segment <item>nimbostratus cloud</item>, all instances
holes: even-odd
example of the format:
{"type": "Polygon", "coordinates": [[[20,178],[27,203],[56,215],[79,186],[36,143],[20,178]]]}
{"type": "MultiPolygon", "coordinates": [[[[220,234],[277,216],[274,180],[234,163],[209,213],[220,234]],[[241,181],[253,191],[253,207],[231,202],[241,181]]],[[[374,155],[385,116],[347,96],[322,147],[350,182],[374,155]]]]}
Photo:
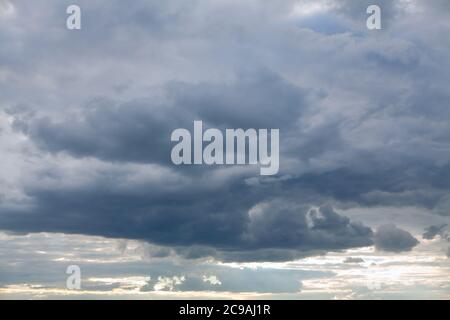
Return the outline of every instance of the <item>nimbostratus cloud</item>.
{"type": "Polygon", "coordinates": [[[50,231],[138,239],[170,247],[184,257],[212,256],[224,260],[285,260],[326,251],[374,245],[381,249],[398,252],[412,249],[417,243],[413,236],[397,227],[384,227],[374,233],[371,227],[348,218],[339,209],[366,207],[418,207],[447,223],[450,212],[450,163],[448,91],[450,45],[437,35],[449,27],[440,17],[448,7],[441,1],[395,5],[383,1],[386,22],[384,30],[374,35],[359,25],[359,4],[341,6],[337,1],[323,1],[323,8],[303,15],[294,14],[295,1],[260,2],[200,1],[189,5],[177,2],[137,1],[127,5],[119,1],[79,2],[79,6],[89,11],[78,34],[64,30],[64,4],[50,0],[41,2],[39,11],[31,3],[19,0],[13,3],[15,15],[0,21],[0,37],[5,44],[0,51],[1,117],[2,126],[0,148],[5,156],[1,179],[0,228],[16,232],[50,231]],[[256,170],[244,167],[175,167],[170,160],[170,133],[177,128],[189,127],[196,119],[213,128],[280,128],[280,172],[271,179],[259,178],[256,170]],[[420,31],[412,26],[421,22],[420,31]],[[422,12],[411,16],[412,9],[422,12]]]}

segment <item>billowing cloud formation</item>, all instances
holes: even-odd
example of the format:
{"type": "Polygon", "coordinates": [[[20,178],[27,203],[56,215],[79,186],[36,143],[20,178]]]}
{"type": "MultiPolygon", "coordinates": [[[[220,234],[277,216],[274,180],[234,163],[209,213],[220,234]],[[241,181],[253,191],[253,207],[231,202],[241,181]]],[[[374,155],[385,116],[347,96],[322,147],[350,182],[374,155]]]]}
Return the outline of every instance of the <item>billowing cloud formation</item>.
{"type": "MultiPolygon", "coordinates": [[[[19,0],[8,3],[15,13],[0,21],[0,87],[0,149],[3,155],[0,176],[0,229],[18,232],[43,231],[86,234],[143,240],[166,247],[159,254],[174,252],[188,258],[211,256],[223,260],[287,260],[312,254],[373,245],[373,233],[369,226],[348,218],[339,210],[371,207],[381,212],[386,207],[415,207],[430,215],[431,223],[448,223],[450,212],[450,138],[449,118],[450,44],[439,36],[449,30],[445,13],[450,9],[446,1],[435,0],[424,5],[417,1],[381,1],[384,30],[371,32],[365,28],[365,1],[225,1],[199,1],[188,4],[171,1],[134,1],[132,5],[117,1],[78,1],[83,11],[82,31],[71,32],[65,29],[65,2],[49,0],[35,4],[19,0]],[[170,131],[180,127],[191,128],[193,120],[202,120],[207,127],[228,128],[280,128],[280,175],[261,179],[255,167],[175,167],[170,161],[170,131]]],[[[384,227],[375,234],[375,243],[379,249],[394,251],[410,250],[416,243],[410,234],[394,227],[384,227]]],[[[424,228],[404,214],[404,218],[415,230],[424,228]]]]}
{"type": "Polygon", "coordinates": [[[323,244],[323,249],[335,247],[336,249],[352,246],[365,246],[371,244],[370,238],[372,234],[371,229],[360,224],[351,222],[347,217],[340,216],[330,206],[309,210],[304,207],[294,207],[281,203],[262,203],[252,208],[249,212],[250,217],[249,232],[248,236],[251,242],[261,242],[271,246],[286,247],[290,247],[294,248],[300,245],[304,250],[313,249],[320,249],[319,243],[323,244]]]}
{"type": "Polygon", "coordinates": [[[388,224],[379,227],[374,235],[374,242],[377,249],[390,252],[396,252],[409,251],[419,243],[419,241],[413,237],[410,233],[404,230],[398,228],[392,224],[388,224]]]}
{"type": "Polygon", "coordinates": [[[262,71],[246,75],[231,85],[219,84],[207,84],[195,85],[174,83],[160,89],[169,101],[159,101],[157,97],[152,96],[120,103],[110,99],[96,99],[83,108],[78,116],[70,113],[55,121],[48,115],[22,118],[19,110],[9,109],[10,113],[17,114],[14,126],[29,136],[38,146],[44,150],[56,153],[64,151],[76,157],[94,157],[104,160],[171,164],[170,155],[171,146],[169,138],[174,128],[192,128],[194,120],[201,119],[210,127],[221,128],[280,128],[291,125],[299,114],[306,106],[307,94],[275,74],[262,71]],[[277,108],[273,108],[275,97],[277,108]],[[285,116],[290,114],[290,120],[285,116]]]}

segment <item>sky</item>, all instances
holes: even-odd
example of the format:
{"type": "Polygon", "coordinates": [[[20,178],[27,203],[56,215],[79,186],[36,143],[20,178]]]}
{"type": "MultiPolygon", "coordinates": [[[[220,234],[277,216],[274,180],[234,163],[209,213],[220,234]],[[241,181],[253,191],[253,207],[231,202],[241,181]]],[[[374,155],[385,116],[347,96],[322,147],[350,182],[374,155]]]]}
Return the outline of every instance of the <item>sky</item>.
{"type": "Polygon", "coordinates": [[[353,1],[349,0],[272,0],[117,1],[0,0],[0,299],[222,299],[450,299],[450,40],[450,3],[446,0],[353,1]],[[176,166],[171,162],[171,132],[179,127],[191,129],[197,119],[209,128],[276,128],[280,130],[280,169],[275,176],[261,176],[256,165],[176,166]],[[73,3],[81,7],[81,30],[66,29],[66,8],[73,3]],[[368,30],[366,8],[374,3],[381,7],[382,30],[368,30]],[[81,290],[66,288],[66,268],[72,264],[81,267],[81,290]]]}

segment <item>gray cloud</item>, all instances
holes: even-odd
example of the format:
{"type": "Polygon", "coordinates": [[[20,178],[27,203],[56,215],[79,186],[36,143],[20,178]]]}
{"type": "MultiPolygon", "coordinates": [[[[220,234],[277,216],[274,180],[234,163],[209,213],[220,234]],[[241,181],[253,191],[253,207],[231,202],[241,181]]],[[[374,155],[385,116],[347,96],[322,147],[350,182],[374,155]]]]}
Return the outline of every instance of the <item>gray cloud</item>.
{"type": "Polygon", "coordinates": [[[24,232],[37,231],[48,231],[93,234],[111,237],[121,237],[145,240],[162,245],[178,247],[179,253],[188,258],[198,258],[210,255],[221,260],[286,260],[316,253],[320,251],[335,250],[371,245],[372,229],[338,214],[330,207],[310,210],[308,204],[300,205],[283,199],[260,203],[258,199],[264,199],[264,193],[253,191],[251,187],[240,185],[234,183],[212,190],[201,187],[186,194],[183,185],[190,185],[190,180],[186,181],[175,177],[172,181],[166,179],[166,183],[178,184],[178,188],[169,187],[158,192],[148,192],[135,193],[134,188],[138,186],[145,189],[157,186],[162,180],[140,184],[133,182],[134,176],[142,173],[122,169],[113,171],[115,179],[111,179],[111,171],[92,177],[93,185],[65,186],[58,178],[42,176],[41,181],[49,179],[50,188],[41,185],[30,186],[27,193],[33,197],[33,213],[39,216],[39,220],[31,224],[27,212],[14,211],[2,214],[0,221],[5,228],[24,232]],[[54,219],[57,215],[64,218],[54,219]],[[178,199],[170,204],[171,199],[178,199]],[[70,212],[64,209],[70,207],[70,212]],[[59,191],[54,188],[57,184],[59,191]]]}
{"type": "Polygon", "coordinates": [[[425,239],[430,240],[434,239],[437,235],[441,235],[442,236],[444,234],[443,231],[446,227],[447,226],[446,224],[442,224],[442,225],[431,226],[426,229],[422,236],[425,239]]]}
{"type": "Polygon", "coordinates": [[[321,249],[319,242],[325,248],[334,248],[338,249],[350,246],[363,246],[370,245],[372,232],[369,228],[357,223],[351,222],[349,218],[340,215],[335,212],[332,207],[326,206],[308,211],[307,207],[296,206],[292,207],[281,202],[267,203],[260,204],[250,210],[250,220],[248,236],[250,242],[262,243],[266,243],[272,247],[291,247],[295,248],[299,245],[306,249],[321,249]]]}
{"type": "MultiPolygon", "coordinates": [[[[242,79],[231,85],[213,85],[209,84],[193,85],[181,83],[171,83],[162,89],[165,98],[158,98],[157,93],[149,93],[149,97],[119,104],[113,100],[105,98],[93,100],[75,114],[69,113],[61,119],[61,115],[56,115],[59,120],[52,120],[51,115],[39,116],[31,116],[20,109],[8,111],[15,116],[14,127],[23,132],[41,148],[51,152],[65,152],[78,157],[88,156],[111,161],[126,161],[170,164],[170,133],[177,128],[192,128],[194,120],[202,119],[206,126],[220,128],[289,128],[305,106],[307,98],[307,93],[273,73],[261,70],[255,73],[242,75],[242,79]],[[276,103],[277,109],[272,108],[276,103]]],[[[153,90],[158,92],[158,87],[153,90]]]]}
{"type": "Polygon", "coordinates": [[[364,259],[357,257],[348,257],[342,262],[347,263],[363,263],[364,261],[364,259]]]}
{"type": "MultiPolygon", "coordinates": [[[[446,221],[450,215],[449,91],[449,44],[440,37],[449,28],[441,16],[449,9],[445,1],[431,1],[418,13],[389,1],[380,1],[387,28],[374,34],[365,30],[365,2],[322,1],[328,9],[308,14],[294,12],[295,1],[197,2],[188,5],[171,1],[137,1],[127,5],[119,1],[79,1],[83,9],[83,29],[75,34],[64,29],[65,7],[69,2],[43,0],[37,9],[27,1],[14,1],[15,15],[0,21],[0,41],[6,44],[0,53],[1,150],[4,157],[0,180],[0,228],[16,232],[44,231],[89,234],[143,240],[172,248],[180,255],[191,258],[213,256],[222,260],[287,260],[323,252],[372,245],[372,229],[337,213],[338,208],[418,207],[446,221]],[[191,128],[193,120],[202,120],[210,127],[280,128],[282,138],[280,175],[270,179],[258,178],[255,168],[175,167],[169,162],[171,130],[181,127],[191,128]]],[[[379,249],[403,251],[412,248],[416,242],[400,230],[392,227],[379,230],[374,239],[379,249]]],[[[414,224],[405,213],[404,221],[414,224]]]]}
{"type": "Polygon", "coordinates": [[[399,228],[392,224],[388,224],[379,227],[374,235],[374,242],[377,249],[390,252],[395,252],[410,251],[420,242],[416,239],[408,232],[399,228]]]}

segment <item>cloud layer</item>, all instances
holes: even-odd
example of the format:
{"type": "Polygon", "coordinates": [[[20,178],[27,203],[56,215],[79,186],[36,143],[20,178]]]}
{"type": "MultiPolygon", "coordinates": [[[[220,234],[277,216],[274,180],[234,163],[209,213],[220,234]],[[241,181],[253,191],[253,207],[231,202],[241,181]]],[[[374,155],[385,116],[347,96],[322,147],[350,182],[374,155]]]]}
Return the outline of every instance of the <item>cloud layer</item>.
{"type": "MultiPolygon", "coordinates": [[[[446,1],[431,1],[425,6],[416,1],[382,2],[384,30],[371,32],[365,28],[365,2],[309,1],[198,1],[188,4],[170,1],[134,1],[132,5],[117,1],[79,1],[84,16],[80,32],[65,30],[65,1],[42,1],[38,6],[22,0],[1,2],[0,11],[7,18],[0,20],[0,41],[5,44],[0,51],[0,149],[4,155],[0,179],[0,228],[13,232],[62,232],[142,240],[165,247],[188,259],[211,256],[224,261],[262,261],[285,260],[351,248],[371,246],[395,252],[412,250],[418,241],[400,226],[383,226],[374,233],[376,225],[345,216],[345,209],[374,208],[382,221],[384,207],[421,209],[439,224],[450,222],[450,140],[449,43],[438,34],[447,34],[450,27],[444,14],[450,9],[446,1]],[[194,120],[202,120],[208,128],[280,128],[280,175],[270,178],[260,178],[256,167],[177,167],[170,163],[170,132],[178,127],[191,128],[194,120]]],[[[418,222],[410,222],[416,230],[424,227],[418,222]]],[[[433,239],[431,229],[424,239],[433,239]]]]}

